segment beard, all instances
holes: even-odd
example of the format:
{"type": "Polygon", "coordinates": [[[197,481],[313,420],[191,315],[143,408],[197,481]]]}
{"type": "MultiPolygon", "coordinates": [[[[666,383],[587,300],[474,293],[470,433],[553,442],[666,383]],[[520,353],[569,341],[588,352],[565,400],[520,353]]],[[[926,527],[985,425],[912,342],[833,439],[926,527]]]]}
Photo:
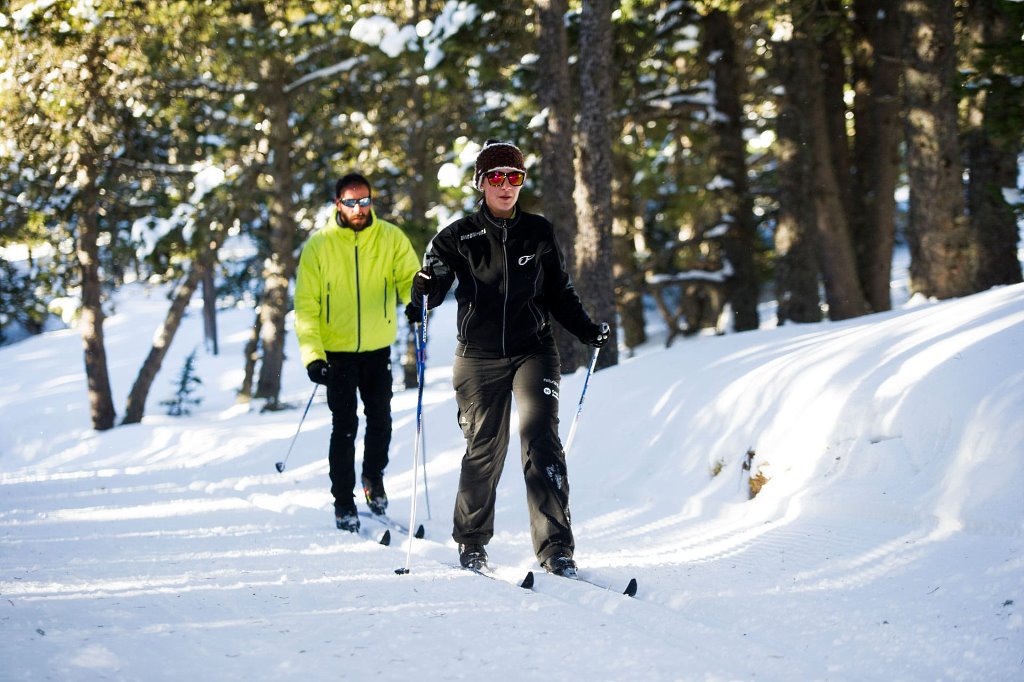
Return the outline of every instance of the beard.
{"type": "Polygon", "coordinates": [[[369,212],[357,214],[354,219],[350,219],[344,215],[338,210],[336,214],[338,224],[343,227],[349,228],[357,232],[370,226],[373,220],[372,213],[369,212]]]}

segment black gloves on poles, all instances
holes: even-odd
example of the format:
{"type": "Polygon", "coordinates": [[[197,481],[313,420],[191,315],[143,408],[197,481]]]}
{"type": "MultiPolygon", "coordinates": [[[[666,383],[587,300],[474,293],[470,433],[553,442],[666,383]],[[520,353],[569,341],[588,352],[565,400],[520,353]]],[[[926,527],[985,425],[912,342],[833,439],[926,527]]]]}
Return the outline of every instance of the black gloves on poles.
{"type": "Polygon", "coordinates": [[[436,281],[429,269],[425,268],[415,274],[412,285],[412,290],[415,300],[421,300],[425,296],[429,297],[434,291],[436,281]]]}
{"type": "Polygon", "coordinates": [[[608,341],[610,334],[610,326],[603,322],[599,324],[592,324],[591,328],[582,340],[588,345],[598,348],[603,347],[608,341]]]}
{"type": "Polygon", "coordinates": [[[410,325],[414,325],[422,322],[422,306],[410,303],[405,306],[405,315],[410,325]]]}
{"type": "Polygon", "coordinates": [[[325,385],[329,385],[329,367],[326,361],[317,359],[310,363],[307,367],[307,373],[311,381],[317,384],[325,385]]]}

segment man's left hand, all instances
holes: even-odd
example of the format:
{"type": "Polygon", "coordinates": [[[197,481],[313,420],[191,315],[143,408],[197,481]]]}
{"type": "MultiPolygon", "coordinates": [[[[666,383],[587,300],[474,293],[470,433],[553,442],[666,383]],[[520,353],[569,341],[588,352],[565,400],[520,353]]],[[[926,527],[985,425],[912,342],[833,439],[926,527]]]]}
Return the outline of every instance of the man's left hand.
{"type": "Polygon", "coordinates": [[[405,306],[405,315],[410,325],[422,323],[422,306],[410,303],[405,306]]]}

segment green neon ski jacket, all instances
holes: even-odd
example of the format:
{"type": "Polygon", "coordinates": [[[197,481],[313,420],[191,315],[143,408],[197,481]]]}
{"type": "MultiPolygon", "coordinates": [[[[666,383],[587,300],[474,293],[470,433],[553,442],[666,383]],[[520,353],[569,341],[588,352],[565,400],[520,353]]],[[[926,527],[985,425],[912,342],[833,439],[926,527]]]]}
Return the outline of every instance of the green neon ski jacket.
{"type": "Polygon", "coordinates": [[[358,232],[339,225],[335,216],[328,225],[310,236],[303,248],[297,270],[294,298],[295,327],[299,342],[300,358],[304,368],[316,359],[326,360],[326,352],[365,352],[390,346],[397,338],[398,301],[410,301],[412,279],[421,266],[409,240],[398,226],[378,218],[374,213],[372,224],[358,232]]]}

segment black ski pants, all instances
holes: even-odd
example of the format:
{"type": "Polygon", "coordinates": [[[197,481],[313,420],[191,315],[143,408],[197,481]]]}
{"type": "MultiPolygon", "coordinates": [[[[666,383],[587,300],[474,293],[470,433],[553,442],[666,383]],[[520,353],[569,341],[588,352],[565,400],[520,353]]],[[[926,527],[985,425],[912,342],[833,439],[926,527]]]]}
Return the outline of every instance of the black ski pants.
{"type": "Polygon", "coordinates": [[[522,467],[526,485],[533,548],[540,562],[560,552],[572,555],[574,547],[569,508],[569,488],[564,453],[558,433],[560,366],[558,354],[549,352],[494,359],[456,357],[453,370],[459,422],[467,442],[455,505],[453,538],[460,544],[487,544],[493,535],[496,492],[508,449],[511,407],[513,395],[518,409],[522,467]]]}
{"type": "Polygon", "coordinates": [[[327,391],[328,404],[332,414],[332,429],[329,448],[329,472],[336,511],[355,511],[353,492],[355,485],[355,437],[358,429],[357,394],[362,400],[366,422],[364,444],[362,475],[372,478],[380,478],[389,461],[388,455],[392,432],[391,406],[392,384],[390,347],[366,352],[327,353],[331,374],[331,382],[327,391]]]}

